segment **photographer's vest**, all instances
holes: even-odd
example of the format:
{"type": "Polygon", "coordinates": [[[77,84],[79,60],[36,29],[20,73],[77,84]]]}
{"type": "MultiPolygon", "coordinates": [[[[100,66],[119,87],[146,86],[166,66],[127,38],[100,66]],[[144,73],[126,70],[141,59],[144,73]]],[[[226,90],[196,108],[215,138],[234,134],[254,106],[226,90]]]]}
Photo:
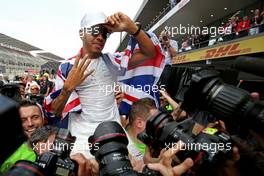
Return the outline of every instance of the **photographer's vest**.
{"type": "Polygon", "coordinates": [[[34,162],[35,161],[37,156],[34,151],[30,148],[26,142],[19,147],[19,148],[1,165],[0,172],[1,173],[7,172],[17,161],[21,160],[25,160],[34,162]]]}

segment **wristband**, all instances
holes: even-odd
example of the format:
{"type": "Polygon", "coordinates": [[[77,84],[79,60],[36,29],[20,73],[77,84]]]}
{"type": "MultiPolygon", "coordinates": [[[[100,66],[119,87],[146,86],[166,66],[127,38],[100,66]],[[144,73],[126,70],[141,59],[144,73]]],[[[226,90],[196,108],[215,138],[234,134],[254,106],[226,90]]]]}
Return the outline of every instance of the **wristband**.
{"type": "Polygon", "coordinates": [[[136,32],[134,34],[130,34],[134,37],[135,37],[140,33],[142,25],[141,27],[141,24],[138,22],[135,23],[138,28],[136,32]]]}

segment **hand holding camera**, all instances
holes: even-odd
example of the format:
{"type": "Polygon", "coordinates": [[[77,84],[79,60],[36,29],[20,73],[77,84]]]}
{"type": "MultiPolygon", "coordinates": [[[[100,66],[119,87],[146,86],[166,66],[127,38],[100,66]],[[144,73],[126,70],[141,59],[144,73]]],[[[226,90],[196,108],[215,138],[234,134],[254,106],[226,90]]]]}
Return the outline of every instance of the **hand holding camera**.
{"type": "Polygon", "coordinates": [[[167,31],[163,31],[165,32],[162,32],[160,36],[160,40],[161,44],[168,48],[170,47],[170,41],[169,37],[170,39],[169,34],[167,31]]]}

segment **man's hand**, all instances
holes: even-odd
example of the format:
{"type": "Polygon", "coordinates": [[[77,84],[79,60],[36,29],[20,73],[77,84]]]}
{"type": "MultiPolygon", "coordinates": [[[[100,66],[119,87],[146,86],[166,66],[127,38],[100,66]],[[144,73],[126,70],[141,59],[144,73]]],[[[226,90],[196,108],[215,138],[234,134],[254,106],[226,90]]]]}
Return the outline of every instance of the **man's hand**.
{"type": "Polygon", "coordinates": [[[162,155],[159,163],[149,164],[148,165],[149,168],[153,170],[158,171],[164,176],[177,176],[182,174],[188,171],[193,165],[193,160],[189,158],[185,159],[182,163],[178,165],[173,167],[171,166],[172,160],[176,153],[183,147],[180,146],[184,143],[181,142],[178,142],[175,146],[166,151],[161,154],[162,155]]]}
{"type": "MultiPolygon", "coordinates": [[[[130,60],[129,61],[129,67],[134,67],[150,59],[154,59],[152,58],[156,56],[156,51],[155,47],[153,43],[146,33],[141,30],[140,30],[138,34],[135,37],[139,46],[140,50],[133,53],[130,60]]],[[[137,25],[126,15],[120,12],[119,12],[107,17],[106,24],[103,25],[110,31],[115,32],[120,32],[124,31],[128,33],[129,34],[135,34],[138,30],[139,29],[137,25]]]]}
{"type": "Polygon", "coordinates": [[[179,103],[175,102],[166,91],[167,90],[159,90],[159,91],[161,94],[168,102],[173,108],[173,112],[170,114],[172,115],[174,120],[181,120],[187,117],[187,116],[186,112],[181,109],[181,102],[179,103]]]}
{"type": "Polygon", "coordinates": [[[170,38],[168,34],[166,33],[168,32],[162,32],[159,39],[160,39],[161,43],[167,47],[171,46],[170,45],[170,38]]]}
{"type": "Polygon", "coordinates": [[[122,92],[121,88],[118,84],[115,88],[115,98],[118,106],[119,108],[119,106],[122,101],[124,97],[124,92],[122,92]]]}
{"type": "Polygon", "coordinates": [[[120,32],[124,31],[130,33],[128,34],[132,34],[136,32],[138,28],[132,20],[126,15],[120,12],[119,12],[107,17],[107,18],[106,24],[107,23],[105,26],[110,30],[113,32],[120,32]]]}
{"type": "Polygon", "coordinates": [[[86,77],[93,73],[94,70],[90,70],[88,71],[86,70],[89,65],[91,61],[92,60],[88,58],[88,55],[85,55],[84,57],[80,59],[81,58],[77,57],[73,66],[68,75],[67,79],[65,80],[63,88],[59,96],[54,100],[53,101],[51,106],[54,111],[54,114],[58,117],[60,117],[63,110],[67,101],[71,94],[74,89],[86,79],[86,77]]]}
{"type": "Polygon", "coordinates": [[[166,90],[159,90],[159,91],[163,97],[167,99],[170,98],[171,98],[169,94],[168,94],[166,90]]]}
{"type": "Polygon", "coordinates": [[[82,58],[77,57],[73,66],[69,73],[67,78],[65,81],[64,85],[64,89],[69,92],[71,92],[86,79],[86,77],[92,74],[94,70],[92,70],[86,71],[86,70],[89,65],[91,61],[91,59],[87,56],[89,55],[86,55],[82,58]]]}
{"type": "Polygon", "coordinates": [[[77,154],[71,156],[71,159],[75,160],[78,164],[79,165],[78,170],[78,176],[91,176],[98,175],[99,171],[99,167],[98,163],[94,160],[89,160],[84,157],[81,153],[77,153],[77,154]]]}

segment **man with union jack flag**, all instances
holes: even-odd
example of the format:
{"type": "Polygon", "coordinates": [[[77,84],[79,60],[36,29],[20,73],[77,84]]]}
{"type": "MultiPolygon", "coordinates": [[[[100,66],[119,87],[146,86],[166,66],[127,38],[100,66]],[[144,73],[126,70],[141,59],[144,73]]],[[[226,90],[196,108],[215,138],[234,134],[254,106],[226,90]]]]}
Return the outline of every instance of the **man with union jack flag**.
{"type": "Polygon", "coordinates": [[[80,37],[83,43],[83,47],[79,51],[78,55],[64,61],[59,67],[56,80],[55,87],[52,93],[45,99],[44,106],[47,111],[69,121],[66,127],[71,131],[72,135],[77,137],[72,153],[82,152],[88,158],[90,158],[89,145],[87,142],[88,137],[93,133],[98,124],[104,121],[119,121],[119,113],[114,94],[116,82],[120,78],[126,77],[127,70],[141,65],[155,67],[162,67],[163,61],[163,56],[161,53],[160,46],[151,39],[151,36],[144,32],[139,24],[135,24],[128,16],[120,12],[107,17],[102,13],[86,13],[81,22],[80,37]],[[131,35],[137,44],[133,46],[130,43],[124,52],[119,52],[112,54],[101,54],[108,36],[112,32],[126,32],[131,35]],[[150,61],[155,60],[157,55],[161,56],[158,63],[150,61]]]}

